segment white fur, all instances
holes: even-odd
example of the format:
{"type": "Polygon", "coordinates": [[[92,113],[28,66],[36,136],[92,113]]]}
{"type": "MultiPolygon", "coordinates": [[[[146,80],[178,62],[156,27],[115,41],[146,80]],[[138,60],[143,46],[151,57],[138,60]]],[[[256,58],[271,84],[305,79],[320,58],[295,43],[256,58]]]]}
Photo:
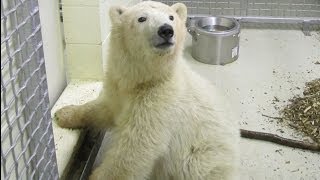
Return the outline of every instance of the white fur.
{"type": "Polygon", "coordinates": [[[187,67],[182,57],[183,45],[186,32],[185,26],[186,16],[186,7],[179,3],[170,7],[158,2],[145,1],[129,8],[119,7],[110,8],[110,16],[113,27],[111,34],[110,49],[106,77],[103,90],[98,99],[81,106],[68,106],[63,108],[56,113],[56,117],[60,126],[72,128],[91,126],[104,128],[112,127],[112,142],[103,162],[91,175],[89,179],[100,179],[115,180],[124,179],[195,180],[212,180],[237,179],[238,149],[239,132],[237,123],[225,106],[225,101],[219,91],[187,67]],[[174,30],[174,46],[167,49],[157,49],[152,46],[153,37],[157,35],[157,29],[164,23],[170,24],[174,30]],[[136,21],[141,16],[147,17],[147,21],[142,23],[136,21]],[[174,21],[169,21],[169,15],[174,15],[174,21]]]}

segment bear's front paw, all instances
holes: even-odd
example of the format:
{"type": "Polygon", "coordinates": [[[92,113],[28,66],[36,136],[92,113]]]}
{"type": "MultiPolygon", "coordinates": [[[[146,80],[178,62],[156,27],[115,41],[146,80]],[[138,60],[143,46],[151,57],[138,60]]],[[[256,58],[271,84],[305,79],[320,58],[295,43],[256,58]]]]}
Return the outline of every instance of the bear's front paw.
{"type": "Polygon", "coordinates": [[[79,122],[80,121],[79,112],[77,112],[77,109],[75,105],[70,105],[62,108],[55,112],[54,117],[58,125],[63,128],[76,128],[80,125],[79,122]]]}

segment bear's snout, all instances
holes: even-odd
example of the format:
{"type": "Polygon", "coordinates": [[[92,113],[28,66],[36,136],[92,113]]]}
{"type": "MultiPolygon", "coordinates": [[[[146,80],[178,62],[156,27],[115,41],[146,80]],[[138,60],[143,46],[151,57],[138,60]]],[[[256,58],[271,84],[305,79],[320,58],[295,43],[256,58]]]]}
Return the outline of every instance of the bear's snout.
{"type": "Polygon", "coordinates": [[[174,31],[171,25],[165,24],[161,26],[160,26],[158,31],[158,35],[164,39],[164,40],[168,41],[173,37],[174,33],[174,31]]]}
{"type": "Polygon", "coordinates": [[[166,50],[167,53],[171,52],[171,51],[173,48],[175,43],[174,40],[174,30],[172,26],[168,24],[164,23],[166,24],[161,25],[158,29],[157,33],[155,33],[152,37],[152,43],[155,48],[157,48],[157,50],[166,50]]]}

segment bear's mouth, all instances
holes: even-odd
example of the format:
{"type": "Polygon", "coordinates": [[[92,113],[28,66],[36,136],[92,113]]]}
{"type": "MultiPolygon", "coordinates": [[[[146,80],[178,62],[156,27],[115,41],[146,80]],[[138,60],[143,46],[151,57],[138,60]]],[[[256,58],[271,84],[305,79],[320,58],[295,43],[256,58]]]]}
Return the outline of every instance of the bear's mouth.
{"type": "Polygon", "coordinates": [[[154,46],[157,48],[161,48],[162,49],[170,47],[174,45],[174,43],[172,42],[167,41],[156,45],[154,46]]]}

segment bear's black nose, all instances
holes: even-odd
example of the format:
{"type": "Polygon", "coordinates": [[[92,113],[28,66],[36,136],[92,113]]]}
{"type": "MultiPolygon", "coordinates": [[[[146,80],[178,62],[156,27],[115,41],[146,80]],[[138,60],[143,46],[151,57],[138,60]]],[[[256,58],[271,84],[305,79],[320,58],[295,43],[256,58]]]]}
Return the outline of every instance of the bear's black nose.
{"type": "Polygon", "coordinates": [[[174,32],[172,26],[167,24],[163,24],[165,25],[160,26],[158,31],[158,35],[161,37],[166,40],[170,40],[170,39],[174,34],[174,32]]]}

